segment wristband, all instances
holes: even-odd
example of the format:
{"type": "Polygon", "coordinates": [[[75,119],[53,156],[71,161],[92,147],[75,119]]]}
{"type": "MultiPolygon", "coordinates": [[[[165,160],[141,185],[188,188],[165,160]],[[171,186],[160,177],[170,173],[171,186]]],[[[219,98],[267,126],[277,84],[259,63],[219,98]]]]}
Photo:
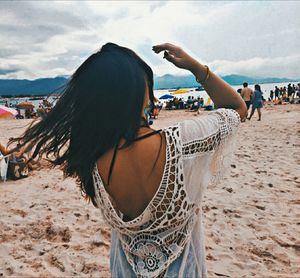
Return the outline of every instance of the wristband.
{"type": "Polygon", "coordinates": [[[203,80],[199,80],[196,76],[196,82],[203,84],[209,79],[210,75],[210,70],[208,66],[206,65],[203,66],[206,68],[206,75],[204,79],[203,80]]]}

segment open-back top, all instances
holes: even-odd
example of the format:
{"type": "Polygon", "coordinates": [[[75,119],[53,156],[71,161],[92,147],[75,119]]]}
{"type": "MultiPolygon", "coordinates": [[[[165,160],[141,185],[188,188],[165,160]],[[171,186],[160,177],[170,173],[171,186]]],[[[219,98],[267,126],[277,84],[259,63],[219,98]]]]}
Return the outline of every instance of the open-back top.
{"type": "Polygon", "coordinates": [[[93,173],[93,177],[96,195],[96,202],[108,224],[112,229],[111,270],[113,277],[156,277],[160,276],[189,277],[206,277],[205,257],[203,239],[203,230],[201,216],[202,196],[204,190],[209,183],[214,183],[219,180],[228,162],[229,156],[232,152],[233,137],[240,122],[239,114],[235,111],[230,109],[218,109],[203,117],[199,117],[181,122],[163,129],[166,139],[166,161],[161,182],[155,194],[143,212],[137,217],[130,221],[125,221],[121,212],[114,207],[111,199],[105,188],[96,163],[93,173]]]}

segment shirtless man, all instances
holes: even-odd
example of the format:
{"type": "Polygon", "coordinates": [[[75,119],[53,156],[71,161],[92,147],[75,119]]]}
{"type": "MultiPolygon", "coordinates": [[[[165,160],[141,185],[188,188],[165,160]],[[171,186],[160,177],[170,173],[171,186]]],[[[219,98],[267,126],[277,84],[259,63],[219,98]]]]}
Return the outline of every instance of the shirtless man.
{"type": "Polygon", "coordinates": [[[247,111],[249,109],[251,102],[251,100],[253,96],[253,91],[252,89],[248,87],[248,83],[246,81],[244,84],[243,82],[243,87],[244,87],[241,92],[241,96],[245,102],[247,107],[247,111]]]}

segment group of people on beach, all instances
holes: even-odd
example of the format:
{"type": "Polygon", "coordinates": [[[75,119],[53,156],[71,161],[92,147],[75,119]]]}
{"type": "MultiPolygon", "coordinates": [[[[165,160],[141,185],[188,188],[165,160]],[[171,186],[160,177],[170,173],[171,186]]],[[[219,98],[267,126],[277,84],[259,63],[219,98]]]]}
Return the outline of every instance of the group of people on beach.
{"type": "Polygon", "coordinates": [[[296,84],[291,84],[290,82],[287,87],[285,86],[281,87],[275,86],[274,90],[271,90],[270,92],[269,101],[277,101],[279,105],[280,104],[283,102],[288,102],[293,103],[295,102],[295,98],[299,99],[300,97],[300,83],[296,84]]]}
{"type": "Polygon", "coordinates": [[[200,108],[204,107],[204,98],[199,96],[196,98],[193,97],[195,96],[188,96],[187,100],[185,102],[184,98],[179,98],[175,97],[171,100],[167,102],[166,103],[166,108],[167,110],[180,109],[188,109],[192,111],[196,111],[200,108]]]}
{"type": "MultiPolygon", "coordinates": [[[[254,91],[249,87],[247,82],[243,82],[243,89],[238,89],[238,92],[244,100],[248,111],[251,105],[252,107],[250,115],[247,119],[250,121],[256,109],[258,112],[258,121],[262,120],[261,119],[261,109],[266,101],[261,90],[260,85],[256,84],[254,87],[254,91]]],[[[270,91],[270,95],[268,101],[275,103],[273,104],[294,103],[299,103],[300,95],[300,83],[296,85],[291,83],[286,86],[281,87],[275,86],[275,89],[270,91]]]]}
{"type": "Polygon", "coordinates": [[[53,106],[54,105],[47,100],[48,99],[43,99],[39,104],[38,108],[35,108],[34,104],[30,102],[25,101],[28,105],[25,107],[21,107],[17,106],[19,105],[18,103],[14,104],[11,102],[9,103],[6,99],[4,106],[11,108],[16,109],[17,113],[18,114],[14,117],[17,119],[34,119],[40,117],[45,118],[46,114],[50,112],[53,106]]]}
{"type": "Polygon", "coordinates": [[[52,105],[48,100],[44,99],[42,103],[40,103],[37,109],[37,114],[38,116],[43,118],[46,117],[47,113],[49,113],[51,111],[52,107],[52,105]]]}
{"type": "MultiPolygon", "coordinates": [[[[243,82],[243,88],[237,90],[245,102],[248,111],[251,107],[250,115],[246,118],[250,121],[257,109],[258,115],[258,121],[261,121],[262,112],[261,110],[264,104],[267,100],[264,98],[263,93],[259,84],[254,85],[254,90],[249,87],[247,82],[243,82]]],[[[271,101],[275,104],[290,103],[294,103],[299,102],[300,96],[300,83],[296,85],[294,84],[288,84],[288,86],[279,87],[275,85],[275,89],[270,91],[270,95],[267,101],[271,101]]],[[[182,98],[178,98],[176,97],[166,102],[165,108],[168,110],[179,109],[186,109],[189,111],[194,111],[199,112],[199,108],[205,108],[205,110],[214,110],[213,104],[204,105],[204,99],[201,97],[194,98],[194,96],[189,96],[186,101],[182,98]]]]}

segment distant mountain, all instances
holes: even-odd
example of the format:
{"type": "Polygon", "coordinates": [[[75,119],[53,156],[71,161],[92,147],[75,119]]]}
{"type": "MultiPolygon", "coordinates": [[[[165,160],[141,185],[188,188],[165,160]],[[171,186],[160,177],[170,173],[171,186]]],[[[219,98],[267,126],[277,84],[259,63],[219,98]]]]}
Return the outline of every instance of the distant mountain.
{"type": "MultiPolygon", "coordinates": [[[[54,78],[44,78],[33,80],[4,79],[0,79],[0,96],[23,95],[46,95],[50,93],[55,91],[59,92],[59,88],[66,83],[67,79],[66,77],[56,77],[54,78]]],[[[200,85],[195,81],[195,77],[192,75],[177,76],[175,75],[168,74],[161,76],[154,76],[154,89],[164,89],[197,87],[200,85]]],[[[246,76],[238,75],[233,74],[222,77],[225,81],[232,85],[239,85],[244,82],[248,82],[250,84],[254,84],[288,82],[296,82],[300,80],[294,80],[286,78],[255,78],[246,76]]]]}
{"type": "Polygon", "coordinates": [[[229,75],[222,77],[225,81],[232,85],[239,85],[244,83],[245,82],[249,83],[250,84],[255,84],[274,83],[291,82],[295,82],[299,80],[294,79],[282,78],[274,78],[270,77],[264,78],[254,78],[240,75],[232,74],[233,75],[229,75]]]}
{"type": "MultiPolygon", "coordinates": [[[[160,77],[155,77],[155,82],[154,89],[168,89],[181,87],[182,88],[197,87],[200,85],[196,81],[193,75],[178,76],[167,74],[160,77]]],[[[295,82],[300,80],[294,80],[286,78],[256,78],[245,76],[233,74],[234,75],[221,76],[221,78],[231,85],[240,85],[246,82],[249,84],[257,84],[270,83],[291,82],[295,82]]]]}
{"type": "Polygon", "coordinates": [[[196,81],[194,76],[193,75],[175,76],[177,75],[165,74],[167,75],[159,76],[155,76],[154,79],[154,89],[169,89],[181,87],[198,87],[199,85],[196,81]]]}
{"type": "Polygon", "coordinates": [[[52,92],[62,86],[66,82],[67,78],[63,77],[56,77],[54,78],[44,78],[33,80],[29,80],[23,79],[25,80],[13,79],[0,79],[0,95],[46,95],[52,92]]]}

